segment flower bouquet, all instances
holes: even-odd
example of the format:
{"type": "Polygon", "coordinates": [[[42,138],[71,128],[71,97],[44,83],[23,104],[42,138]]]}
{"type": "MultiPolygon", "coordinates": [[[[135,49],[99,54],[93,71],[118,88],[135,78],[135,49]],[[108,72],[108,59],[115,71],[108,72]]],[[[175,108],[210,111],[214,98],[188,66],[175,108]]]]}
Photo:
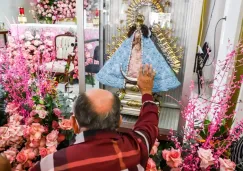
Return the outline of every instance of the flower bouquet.
{"type": "Polygon", "coordinates": [[[9,36],[9,42],[8,49],[7,49],[11,56],[11,59],[10,64],[14,64],[15,58],[21,52],[29,69],[31,74],[36,74],[39,65],[45,63],[45,62],[49,62],[55,59],[55,55],[54,40],[55,36],[57,33],[46,30],[44,31],[26,30],[22,35],[14,37],[15,36],[9,36]]]}
{"type": "Polygon", "coordinates": [[[68,141],[73,137],[73,133],[71,129],[71,122],[69,119],[71,110],[69,106],[67,97],[57,92],[57,83],[48,73],[38,70],[34,76],[29,69],[29,65],[20,48],[14,57],[14,61],[9,52],[0,52],[0,71],[1,75],[0,79],[0,83],[7,95],[6,101],[7,105],[5,110],[8,119],[7,123],[0,128],[0,153],[4,153],[10,161],[12,166],[13,170],[27,170],[36,162],[47,155],[56,151],[65,140],[68,141]]]}
{"type": "MultiPolygon", "coordinates": [[[[183,144],[179,140],[178,136],[172,134],[170,138],[175,143],[175,148],[163,150],[162,155],[164,160],[166,160],[166,164],[173,170],[193,171],[208,170],[233,171],[237,167],[235,163],[230,160],[230,151],[232,142],[237,141],[243,132],[243,126],[242,128],[243,121],[236,123],[232,128],[233,118],[236,112],[231,109],[235,106],[235,102],[231,101],[232,97],[237,91],[240,88],[243,81],[243,76],[237,77],[235,73],[238,67],[242,65],[242,60],[235,61],[236,54],[243,52],[243,46],[238,46],[237,49],[229,53],[225,61],[221,61],[217,64],[220,69],[218,70],[214,80],[214,82],[219,84],[211,85],[213,92],[212,98],[208,99],[193,93],[194,83],[192,82],[190,87],[192,94],[186,107],[183,107],[182,115],[186,121],[186,125],[184,128],[182,136],[183,144]],[[229,81],[224,84],[220,84],[226,79],[229,81]]],[[[240,101],[236,103],[241,103],[240,101]]]]}
{"type": "Polygon", "coordinates": [[[54,23],[57,21],[63,20],[66,19],[71,19],[71,20],[75,19],[76,15],[76,0],[38,0],[36,4],[35,3],[31,3],[31,5],[33,8],[31,11],[32,14],[34,19],[35,19],[38,21],[44,21],[48,23],[54,23]]]}

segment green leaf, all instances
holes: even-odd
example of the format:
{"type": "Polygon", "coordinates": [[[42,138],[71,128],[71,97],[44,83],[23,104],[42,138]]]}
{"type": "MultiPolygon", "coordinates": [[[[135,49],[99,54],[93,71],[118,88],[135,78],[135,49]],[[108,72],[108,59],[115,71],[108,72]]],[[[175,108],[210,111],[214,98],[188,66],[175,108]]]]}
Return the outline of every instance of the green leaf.
{"type": "Polygon", "coordinates": [[[201,130],[199,135],[204,139],[206,139],[207,135],[204,131],[203,129],[202,132],[201,130]]]}

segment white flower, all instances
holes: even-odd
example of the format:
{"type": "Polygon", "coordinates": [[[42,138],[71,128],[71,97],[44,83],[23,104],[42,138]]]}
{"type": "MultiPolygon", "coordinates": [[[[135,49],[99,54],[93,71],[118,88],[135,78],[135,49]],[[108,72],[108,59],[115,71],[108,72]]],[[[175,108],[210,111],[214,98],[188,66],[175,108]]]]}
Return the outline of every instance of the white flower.
{"type": "Polygon", "coordinates": [[[44,44],[43,46],[42,44],[39,48],[40,50],[44,50],[45,48],[44,44]]]}
{"type": "Polygon", "coordinates": [[[38,46],[42,43],[40,41],[36,40],[35,40],[33,44],[36,46],[38,46]]]}
{"type": "Polygon", "coordinates": [[[26,42],[25,43],[25,47],[28,47],[32,44],[30,43],[32,42],[28,41],[26,42]]]}
{"type": "Polygon", "coordinates": [[[40,35],[38,34],[36,34],[35,39],[40,39],[40,35]]]}
{"type": "Polygon", "coordinates": [[[49,32],[45,32],[44,36],[47,37],[48,37],[52,34],[49,32]]]}
{"type": "Polygon", "coordinates": [[[210,149],[206,149],[208,150],[201,148],[199,148],[198,151],[198,155],[201,160],[200,167],[206,169],[210,166],[214,164],[215,159],[213,157],[212,150],[210,149]]]}

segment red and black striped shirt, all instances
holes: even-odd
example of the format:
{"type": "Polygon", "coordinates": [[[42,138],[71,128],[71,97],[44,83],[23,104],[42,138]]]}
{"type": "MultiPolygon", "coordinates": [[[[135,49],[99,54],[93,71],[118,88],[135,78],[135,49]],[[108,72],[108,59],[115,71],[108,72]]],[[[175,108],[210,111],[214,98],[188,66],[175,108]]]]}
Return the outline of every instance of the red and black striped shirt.
{"type": "Polygon", "coordinates": [[[158,135],[158,109],[156,105],[152,103],[153,99],[151,95],[145,94],[142,98],[143,105],[137,122],[136,123],[133,130],[126,133],[122,133],[114,131],[100,130],[91,130],[83,132],[76,136],[76,140],[74,144],[66,148],[49,155],[36,164],[30,171],[102,171],[143,171],[145,170],[150,151],[158,135]]]}

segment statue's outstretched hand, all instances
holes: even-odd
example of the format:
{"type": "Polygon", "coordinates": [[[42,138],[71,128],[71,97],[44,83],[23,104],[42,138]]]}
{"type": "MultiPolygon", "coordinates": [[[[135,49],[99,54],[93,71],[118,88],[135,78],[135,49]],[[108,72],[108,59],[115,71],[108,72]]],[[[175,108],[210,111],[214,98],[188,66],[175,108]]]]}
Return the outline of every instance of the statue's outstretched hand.
{"type": "Polygon", "coordinates": [[[147,94],[151,94],[152,96],[152,91],[154,82],[154,78],[156,74],[153,69],[151,65],[146,64],[146,65],[140,67],[140,68],[137,84],[139,88],[141,93],[143,94],[141,95],[147,94]]]}

